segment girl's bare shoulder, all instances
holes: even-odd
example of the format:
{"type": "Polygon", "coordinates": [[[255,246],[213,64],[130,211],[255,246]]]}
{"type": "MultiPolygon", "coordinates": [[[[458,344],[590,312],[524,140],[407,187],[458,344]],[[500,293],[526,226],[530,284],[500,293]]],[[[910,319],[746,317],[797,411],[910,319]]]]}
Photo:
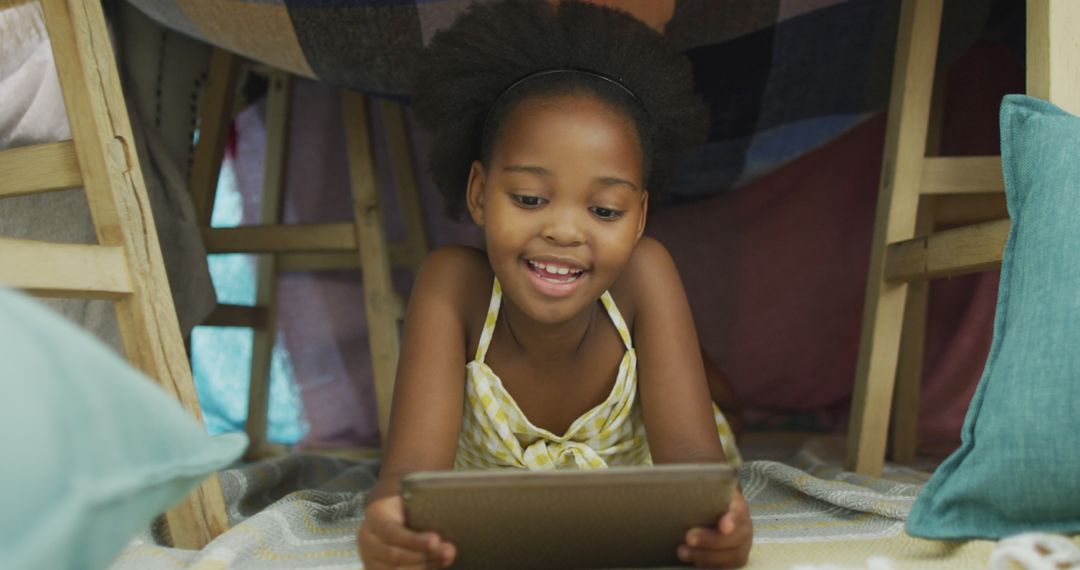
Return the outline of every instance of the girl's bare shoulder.
{"type": "Polygon", "coordinates": [[[432,251],[423,262],[417,276],[410,305],[433,303],[450,307],[459,318],[470,340],[482,326],[490,296],[494,275],[490,267],[486,253],[476,248],[458,245],[441,246],[432,251]]]}
{"type": "Polygon", "coordinates": [[[625,268],[611,288],[610,292],[629,326],[633,329],[635,317],[643,303],[657,295],[662,295],[673,286],[682,286],[674,261],[667,249],[662,243],[648,236],[643,236],[635,247],[625,268]]]}

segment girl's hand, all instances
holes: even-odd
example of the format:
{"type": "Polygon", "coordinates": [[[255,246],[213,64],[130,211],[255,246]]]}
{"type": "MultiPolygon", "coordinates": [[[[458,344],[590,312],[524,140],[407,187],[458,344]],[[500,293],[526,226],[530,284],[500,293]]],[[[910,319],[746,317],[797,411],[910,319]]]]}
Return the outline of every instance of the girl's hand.
{"type": "Polygon", "coordinates": [[[358,530],[357,541],[359,553],[365,569],[370,570],[398,569],[423,570],[448,567],[453,561],[457,552],[453,545],[443,540],[433,532],[414,532],[404,526],[405,516],[404,505],[400,495],[393,495],[372,501],[365,510],[365,518],[358,530]]]}
{"type": "Polygon", "coordinates": [[[752,543],[753,534],[748,505],[740,490],[736,490],[728,512],[719,519],[716,528],[702,527],[693,528],[687,532],[684,544],[678,547],[677,554],[678,558],[699,568],[739,568],[747,563],[752,543]]]}

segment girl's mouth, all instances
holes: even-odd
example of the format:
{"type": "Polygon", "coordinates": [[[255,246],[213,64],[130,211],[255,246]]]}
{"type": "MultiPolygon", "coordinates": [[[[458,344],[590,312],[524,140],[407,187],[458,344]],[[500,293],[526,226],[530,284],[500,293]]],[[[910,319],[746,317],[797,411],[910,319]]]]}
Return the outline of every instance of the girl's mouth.
{"type": "Polygon", "coordinates": [[[559,263],[525,260],[526,267],[529,271],[530,280],[539,293],[546,296],[555,297],[564,297],[573,293],[577,288],[587,270],[559,263]]]}

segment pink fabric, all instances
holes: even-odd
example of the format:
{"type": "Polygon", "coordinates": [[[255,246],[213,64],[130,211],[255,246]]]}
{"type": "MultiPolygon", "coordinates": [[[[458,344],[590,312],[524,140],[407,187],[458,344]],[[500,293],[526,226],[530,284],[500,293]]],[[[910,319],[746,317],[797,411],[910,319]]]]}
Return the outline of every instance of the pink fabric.
{"type": "MultiPolygon", "coordinates": [[[[757,411],[749,419],[803,412],[816,412],[824,426],[845,430],[854,377],[880,163],[884,132],[884,115],[879,115],[827,146],[738,192],[658,212],[651,219],[649,232],[669,246],[681,272],[695,314],[699,335],[706,351],[730,377],[745,408],[757,411]]],[[[931,287],[921,413],[921,436],[936,449],[958,445],[959,426],[988,350],[997,283],[996,272],[936,282],[931,287]]]]}
{"type": "Polygon", "coordinates": [[[667,245],[676,260],[692,305],[701,342],[705,350],[730,377],[736,391],[746,408],[784,413],[843,408],[850,393],[858,340],[883,133],[883,120],[879,116],[828,145],[805,156],[777,172],[735,192],[653,213],[648,232],[667,245]]]}
{"type": "MultiPolygon", "coordinates": [[[[656,212],[651,216],[649,232],[668,246],[679,266],[694,312],[703,347],[729,375],[753,422],[800,412],[815,412],[823,425],[841,431],[846,428],[857,355],[870,244],[884,138],[885,116],[880,114],[826,146],[804,156],[772,174],[736,192],[656,212]]],[[[997,271],[932,282],[929,304],[920,411],[920,434],[923,450],[935,454],[947,453],[959,444],[960,427],[989,350],[998,281],[997,271]]],[[[948,155],[998,154],[997,108],[1004,92],[1023,92],[1023,70],[1004,49],[980,43],[951,69],[941,152],[948,155]]]]}

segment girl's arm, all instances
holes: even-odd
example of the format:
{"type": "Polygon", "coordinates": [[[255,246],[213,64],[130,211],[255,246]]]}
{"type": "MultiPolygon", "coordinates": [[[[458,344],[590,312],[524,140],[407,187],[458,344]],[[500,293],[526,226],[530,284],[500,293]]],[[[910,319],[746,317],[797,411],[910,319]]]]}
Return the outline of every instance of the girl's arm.
{"type": "Polygon", "coordinates": [[[638,356],[638,374],[639,394],[647,436],[654,463],[712,462],[725,460],[715,422],[698,339],[687,298],[673,260],[665,248],[655,240],[644,236],[634,251],[622,277],[634,308],[633,336],[638,356]]]}
{"type": "Polygon", "coordinates": [[[405,321],[403,343],[397,371],[386,452],[377,484],[369,501],[398,493],[399,478],[412,471],[452,469],[456,452],[463,411],[466,343],[464,307],[475,272],[470,276],[465,274],[476,262],[476,253],[465,248],[447,247],[432,252],[419,269],[409,302],[405,321]]]}
{"type": "Polygon", "coordinates": [[[399,488],[401,478],[407,473],[423,470],[445,470],[453,467],[463,411],[467,328],[465,315],[470,314],[469,290],[477,276],[485,274],[486,265],[478,262],[478,254],[465,248],[444,248],[431,253],[418,273],[407,311],[403,346],[398,365],[386,452],[377,484],[366,500],[365,518],[357,532],[357,547],[365,566],[370,568],[445,567],[452,563],[456,555],[455,547],[434,533],[413,531],[405,527],[405,511],[399,488]]]}
{"type": "MultiPolygon", "coordinates": [[[[673,261],[664,246],[649,238],[642,238],[623,274],[634,309],[634,338],[638,353],[638,381],[644,424],[653,459],[657,463],[725,461],[714,417],[699,345],[688,301],[673,261]]],[[[727,512],[711,527],[698,527],[689,530],[677,551],[680,560],[700,567],[719,568],[737,568],[746,565],[752,544],[752,526],[747,502],[737,489],[727,512]]]]}

